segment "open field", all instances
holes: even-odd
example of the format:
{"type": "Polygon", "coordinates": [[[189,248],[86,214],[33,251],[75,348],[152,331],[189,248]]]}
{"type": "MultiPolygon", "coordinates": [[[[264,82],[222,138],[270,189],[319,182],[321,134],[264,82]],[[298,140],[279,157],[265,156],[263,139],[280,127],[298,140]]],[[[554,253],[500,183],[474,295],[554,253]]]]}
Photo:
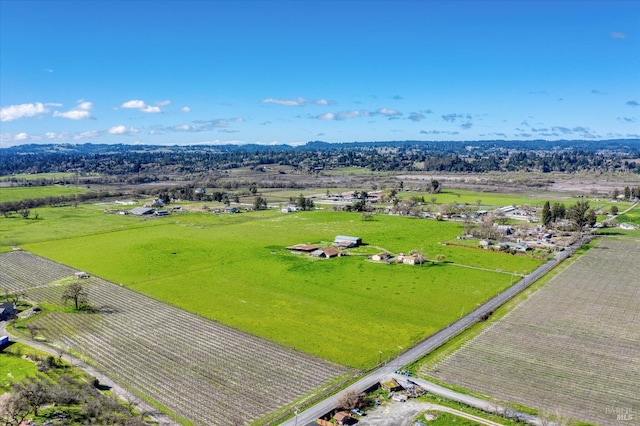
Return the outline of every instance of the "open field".
{"type": "MultiPolygon", "coordinates": [[[[235,419],[254,420],[267,416],[317,390],[350,377],[350,370],[250,335],[170,306],[96,277],[83,281],[90,301],[99,313],[80,313],[50,312],[33,322],[40,335],[68,350],[74,350],[91,359],[116,380],[149,397],[178,415],[198,425],[230,425],[235,419]]],[[[0,254],[0,284],[4,288],[13,283],[11,290],[26,290],[29,298],[44,304],[59,304],[64,287],[55,283],[73,275],[75,270],[24,251],[0,254]]]]}
{"type": "Polygon", "coordinates": [[[25,348],[19,343],[13,343],[10,347],[5,347],[0,353],[0,394],[10,389],[10,384],[14,382],[18,382],[29,376],[35,376],[37,372],[37,367],[35,363],[29,360],[14,355],[14,353],[20,353],[25,348]]]}
{"type": "Polygon", "coordinates": [[[512,281],[511,275],[493,271],[528,271],[540,264],[541,260],[469,248],[439,245],[439,241],[453,239],[460,231],[459,224],[389,216],[385,215],[369,221],[362,221],[359,214],[317,211],[287,215],[271,212],[246,213],[237,215],[188,214],[149,220],[118,216],[122,222],[135,226],[144,223],[154,224],[81,237],[42,242],[23,246],[30,251],[105,278],[201,315],[330,360],[357,368],[367,368],[396,353],[398,345],[407,347],[441,328],[508,286],[512,281]],[[290,253],[285,247],[297,243],[331,242],[339,234],[358,235],[369,245],[360,249],[371,254],[385,249],[395,253],[420,249],[430,258],[443,253],[447,261],[489,270],[443,264],[413,266],[372,263],[364,256],[350,256],[320,260],[290,253]]]}
{"type": "Polygon", "coordinates": [[[631,410],[636,413],[640,410],[640,398],[636,388],[640,380],[640,318],[637,308],[640,303],[640,287],[638,283],[640,242],[636,241],[606,239],[586,253],[525,302],[455,353],[431,369],[430,374],[439,380],[491,396],[499,401],[511,401],[563,416],[601,424],[621,425],[616,415],[622,410],[631,410]]]}
{"type": "Polygon", "coordinates": [[[44,186],[22,187],[0,188],[0,202],[11,202],[29,199],[37,199],[51,197],[67,196],[86,193],[87,189],[55,185],[57,186],[44,186]]]}

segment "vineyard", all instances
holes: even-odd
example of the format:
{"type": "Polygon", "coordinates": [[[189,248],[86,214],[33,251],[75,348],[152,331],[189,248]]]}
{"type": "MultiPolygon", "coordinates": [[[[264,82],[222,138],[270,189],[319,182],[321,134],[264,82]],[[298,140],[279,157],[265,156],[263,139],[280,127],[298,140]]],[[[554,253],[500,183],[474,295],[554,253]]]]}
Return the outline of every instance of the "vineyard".
{"type": "Polygon", "coordinates": [[[437,379],[489,395],[499,401],[512,401],[563,416],[601,424],[620,424],[616,413],[631,410],[636,413],[640,410],[640,394],[637,387],[640,380],[640,316],[638,309],[640,305],[640,265],[638,261],[640,242],[606,240],[589,251],[532,297],[483,333],[426,373],[437,379]]]}
{"type": "MultiPolygon", "coordinates": [[[[77,313],[51,312],[34,322],[38,333],[52,342],[85,355],[116,380],[156,401],[174,414],[199,425],[230,425],[239,420],[250,421],[262,419],[283,407],[291,405],[305,396],[351,376],[351,372],[343,367],[294,351],[168,305],[96,277],[82,281],[88,293],[89,302],[98,313],[77,313]]],[[[47,284],[73,275],[74,270],[23,251],[0,254],[0,287],[9,291],[26,290],[29,298],[59,305],[64,286],[47,284]]]]}

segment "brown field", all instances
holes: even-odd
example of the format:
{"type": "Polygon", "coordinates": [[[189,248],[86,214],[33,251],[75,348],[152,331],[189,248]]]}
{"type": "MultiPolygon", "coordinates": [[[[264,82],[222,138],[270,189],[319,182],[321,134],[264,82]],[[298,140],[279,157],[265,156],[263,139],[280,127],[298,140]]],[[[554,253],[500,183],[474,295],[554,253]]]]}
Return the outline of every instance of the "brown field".
{"type": "Polygon", "coordinates": [[[514,402],[556,415],[604,425],[640,425],[640,241],[625,241],[603,240],[521,305],[452,355],[431,369],[428,374],[442,381],[485,394],[499,401],[514,402]]]}
{"type": "MultiPolygon", "coordinates": [[[[304,354],[173,307],[97,277],[81,280],[88,293],[88,298],[96,313],[50,312],[33,322],[38,335],[66,350],[70,350],[88,357],[104,372],[118,382],[150,398],[170,410],[172,414],[185,418],[195,425],[230,425],[253,421],[262,425],[281,408],[290,406],[316,391],[351,377],[352,371],[344,367],[304,354]]],[[[29,299],[59,305],[66,281],[72,280],[75,270],[24,251],[0,253],[0,290],[9,292],[26,291],[29,299]]]]}

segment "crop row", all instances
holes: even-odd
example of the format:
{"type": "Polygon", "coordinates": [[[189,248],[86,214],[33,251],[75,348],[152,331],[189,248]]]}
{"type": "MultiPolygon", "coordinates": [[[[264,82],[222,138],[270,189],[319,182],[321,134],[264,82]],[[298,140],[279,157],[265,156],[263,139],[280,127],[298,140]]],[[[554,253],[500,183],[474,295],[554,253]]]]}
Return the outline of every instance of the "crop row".
{"type": "Polygon", "coordinates": [[[640,274],[640,265],[637,260],[640,243],[606,241],[589,251],[532,297],[454,354],[433,368],[430,373],[438,379],[494,396],[501,400],[513,401],[601,424],[617,424],[616,416],[611,413],[611,407],[639,407],[640,354],[640,291],[637,278],[640,274]]]}
{"type": "MultiPolygon", "coordinates": [[[[110,376],[157,401],[172,411],[196,424],[211,425],[227,425],[235,419],[255,420],[293,402],[337,377],[348,376],[349,371],[343,367],[292,350],[176,308],[96,277],[81,281],[88,293],[89,304],[97,309],[97,313],[73,313],[51,312],[34,323],[40,334],[52,342],[81,353],[93,360],[110,376]]],[[[62,286],[46,286],[46,276],[42,272],[37,285],[27,291],[33,300],[59,303],[63,290],[62,286]]],[[[12,266],[18,277],[0,275],[7,281],[23,280],[33,271],[46,270],[46,267],[30,267],[40,262],[50,267],[52,262],[29,254],[29,269],[12,266]]],[[[74,271],[60,265],[63,277],[72,275],[74,271]]],[[[0,264],[12,262],[0,254],[0,264]]],[[[55,280],[61,279],[59,275],[51,276],[55,280]]]]}
{"type": "Polygon", "coordinates": [[[10,292],[23,291],[31,288],[45,285],[63,278],[72,276],[77,271],[68,267],[37,256],[22,250],[19,250],[7,253],[3,253],[0,257],[0,289],[10,292]]]}

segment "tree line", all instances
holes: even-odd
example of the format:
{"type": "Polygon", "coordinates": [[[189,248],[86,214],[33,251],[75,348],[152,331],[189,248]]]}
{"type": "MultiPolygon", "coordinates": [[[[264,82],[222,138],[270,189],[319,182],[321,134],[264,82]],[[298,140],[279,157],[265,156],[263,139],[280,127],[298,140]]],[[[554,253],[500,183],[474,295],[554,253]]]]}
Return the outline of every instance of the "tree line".
{"type": "Polygon", "coordinates": [[[264,147],[255,145],[239,146],[202,146],[198,147],[178,146],[165,147],[113,145],[69,145],[62,149],[55,145],[30,145],[0,149],[0,176],[20,173],[71,172],[82,174],[93,173],[124,178],[145,176],[150,178],[171,175],[200,174],[243,167],[252,167],[257,170],[266,165],[283,165],[292,167],[302,173],[318,173],[327,168],[354,167],[367,167],[374,171],[416,171],[461,172],[515,171],[564,172],[598,171],[640,173],[640,168],[635,161],[640,155],[640,140],[622,140],[618,141],[600,141],[596,144],[580,141],[480,141],[458,142],[422,142],[414,141],[329,144],[320,142],[312,142],[299,147],[286,146],[264,147]]]}

